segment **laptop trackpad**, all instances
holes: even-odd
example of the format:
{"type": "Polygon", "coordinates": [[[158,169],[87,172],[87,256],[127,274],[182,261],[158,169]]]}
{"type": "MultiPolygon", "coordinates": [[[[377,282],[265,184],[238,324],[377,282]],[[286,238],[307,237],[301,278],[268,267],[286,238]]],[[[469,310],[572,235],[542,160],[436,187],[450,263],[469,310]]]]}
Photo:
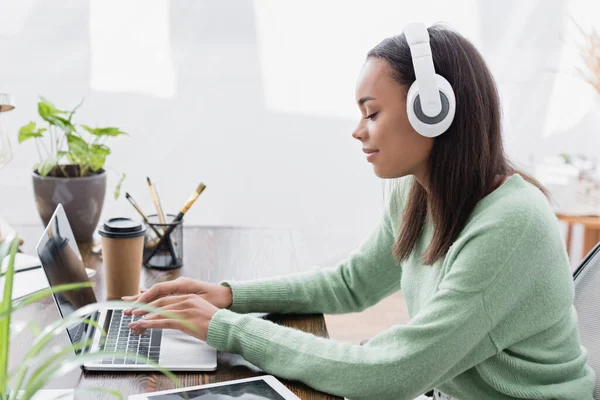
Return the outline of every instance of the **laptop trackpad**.
{"type": "Polygon", "coordinates": [[[162,335],[159,363],[165,367],[174,366],[180,367],[187,366],[195,366],[216,367],[216,350],[209,346],[204,342],[198,339],[177,330],[164,329],[162,335]]]}

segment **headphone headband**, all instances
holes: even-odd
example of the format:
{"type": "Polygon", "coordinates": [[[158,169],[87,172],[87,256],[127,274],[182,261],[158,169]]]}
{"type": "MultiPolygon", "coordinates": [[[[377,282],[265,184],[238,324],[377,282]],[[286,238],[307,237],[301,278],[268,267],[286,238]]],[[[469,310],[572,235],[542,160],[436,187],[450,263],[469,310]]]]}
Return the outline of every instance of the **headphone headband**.
{"type": "Polygon", "coordinates": [[[410,48],[420,99],[420,103],[423,113],[429,117],[435,117],[442,111],[442,105],[434,67],[433,63],[428,31],[423,23],[411,23],[406,26],[404,30],[405,37],[410,48]]]}

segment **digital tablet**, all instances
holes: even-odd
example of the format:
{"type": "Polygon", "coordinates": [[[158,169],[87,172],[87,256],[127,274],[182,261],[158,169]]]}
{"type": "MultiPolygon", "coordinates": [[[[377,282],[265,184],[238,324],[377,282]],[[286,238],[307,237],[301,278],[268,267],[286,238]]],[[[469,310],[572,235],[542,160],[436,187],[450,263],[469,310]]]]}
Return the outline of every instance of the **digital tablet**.
{"type": "Polygon", "coordinates": [[[129,400],[180,400],[184,399],[195,400],[228,400],[232,399],[243,400],[301,400],[273,376],[266,375],[252,378],[233,380],[217,383],[150,393],[133,395],[128,397],[129,400]]]}

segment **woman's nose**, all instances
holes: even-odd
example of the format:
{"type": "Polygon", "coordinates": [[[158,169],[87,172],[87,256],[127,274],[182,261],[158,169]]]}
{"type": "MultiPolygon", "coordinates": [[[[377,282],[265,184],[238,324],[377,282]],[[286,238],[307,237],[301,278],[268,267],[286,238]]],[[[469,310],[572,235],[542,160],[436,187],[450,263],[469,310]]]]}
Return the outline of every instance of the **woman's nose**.
{"type": "Polygon", "coordinates": [[[365,139],[366,135],[366,130],[362,127],[359,125],[354,131],[352,134],[352,137],[362,142],[365,139]]]}

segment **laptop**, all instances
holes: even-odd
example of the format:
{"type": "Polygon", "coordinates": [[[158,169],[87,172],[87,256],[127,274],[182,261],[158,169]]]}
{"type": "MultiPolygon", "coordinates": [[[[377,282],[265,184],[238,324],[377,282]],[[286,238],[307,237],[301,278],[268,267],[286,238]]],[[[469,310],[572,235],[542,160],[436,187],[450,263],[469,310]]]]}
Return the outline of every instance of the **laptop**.
{"type": "MultiPolygon", "coordinates": [[[[107,307],[88,316],[107,332],[106,338],[93,325],[81,323],[66,328],[71,344],[76,344],[83,340],[92,344],[76,353],[84,352],[98,353],[98,358],[83,365],[81,369],[95,371],[147,371],[156,369],[147,363],[148,359],[155,361],[163,368],[173,371],[214,371],[217,366],[217,352],[203,341],[175,330],[148,329],[143,335],[134,335],[126,325],[140,318],[123,314],[123,307],[107,307]],[[100,355],[104,351],[135,352],[138,356],[125,358],[100,355]]],[[[37,251],[43,268],[48,280],[50,287],[70,283],[89,282],[83,263],[63,206],[59,204],[47,226],[37,246],[37,251]]],[[[97,302],[93,289],[87,288],[52,294],[59,312],[63,319],[81,307],[97,302]]]]}

